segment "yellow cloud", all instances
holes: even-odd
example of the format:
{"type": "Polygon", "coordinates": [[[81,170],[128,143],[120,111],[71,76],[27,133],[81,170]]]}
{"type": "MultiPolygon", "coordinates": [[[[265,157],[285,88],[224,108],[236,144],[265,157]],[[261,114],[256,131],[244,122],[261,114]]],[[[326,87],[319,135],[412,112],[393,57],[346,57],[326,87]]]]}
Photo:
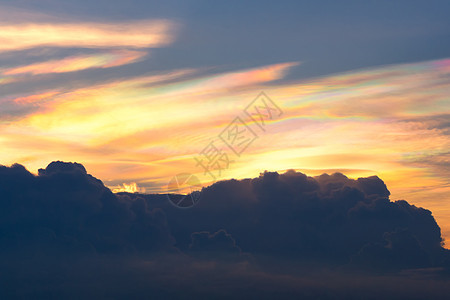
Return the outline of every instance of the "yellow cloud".
{"type": "Polygon", "coordinates": [[[164,192],[170,178],[181,172],[192,172],[205,184],[212,182],[193,160],[238,114],[258,133],[258,139],[222,173],[220,179],[251,177],[266,169],[271,170],[302,169],[316,176],[319,169],[352,170],[351,176],[377,175],[386,181],[394,199],[405,198],[415,204],[424,206],[433,211],[448,238],[450,233],[449,210],[440,203],[447,200],[449,179],[437,166],[441,158],[429,156],[448,153],[450,140],[445,131],[446,115],[450,114],[448,95],[450,88],[448,60],[407,65],[398,65],[276,85],[272,81],[282,78],[294,63],[281,64],[208,76],[200,76],[193,70],[181,70],[106,83],[70,90],[36,92],[14,100],[22,105],[38,105],[37,109],[10,123],[0,124],[0,145],[6,149],[0,156],[3,163],[23,162],[31,169],[40,167],[55,159],[83,162],[93,174],[113,186],[118,182],[133,182],[151,192],[164,192]],[[285,111],[281,117],[267,123],[266,131],[262,132],[242,114],[242,110],[259,94],[263,90],[285,111]]]}
{"type": "Polygon", "coordinates": [[[16,103],[24,105],[29,104],[33,104],[39,102],[45,101],[52,98],[53,97],[58,94],[58,91],[46,91],[48,92],[43,92],[38,94],[34,94],[26,96],[14,98],[13,101],[16,103]]]}
{"type": "Polygon", "coordinates": [[[5,76],[24,75],[36,75],[54,73],[60,73],[71,72],[94,68],[106,68],[115,67],[135,62],[147,55],[147,52],[141,51],[119,50],[109,52],[87,55],[81,55],[73,56],[61,59],[35,63],[1,70],[0,72],[5,76]]]}
{"type": "Polygon", "coordinates": [[[123,47],[145,48],[146,47],[160,47],[168,44],[172,42],[174,37],[175,24],[167,20],[146,20],[148,21],[113,23],[15,23],[17,24],[6,23],[0,24],[0,52],[5,51],[20,50],[38,47],[69,47],[100,48],[123,47]]]}
{"type": "Polygon", "coordinates": [[[115,193],[125,192],[130,193],[145,193],[145,188],[141,188],[134,182],[128,184],[126,183],[124,183],[120,186],[115,187],[111,187],[112,191],[115,193]]]}

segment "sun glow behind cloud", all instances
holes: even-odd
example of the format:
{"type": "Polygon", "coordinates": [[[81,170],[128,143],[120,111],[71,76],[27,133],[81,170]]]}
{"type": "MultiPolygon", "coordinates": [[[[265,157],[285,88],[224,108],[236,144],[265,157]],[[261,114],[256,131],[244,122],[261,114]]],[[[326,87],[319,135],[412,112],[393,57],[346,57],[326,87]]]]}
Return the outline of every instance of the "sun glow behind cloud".
{"type": "MultiPolygon", "coordinates": [[[[450,237],[450,215],[448,194],[450,183],[448,152],[450,145],[448,122],[450,114],[450,59],[435,61],[379,67],[301,81],[282,81],[290,69],[299,66],[296,61],[205,75],[202,69],[183,69],[152,72],[138,76],[119,76],[101,80],[81,79],[77,85],[66,84],[56,87],[36,86],[31,93],[19,91],[0,97],[0,144],[4,150],[0,157],[3,164],[21,163],[35,171],[54,160],[77,161],[82,163],[95,175],[116,191],[131,191],[164,192],[169,178],[181,172],[195,173],[206,184],[212,182],[195,163],[193,158],[209,144],[261,91],[265,91],[283,110],[283,115],[268,124],[266,132],[257,131],[259,138],[222,174],[221,179],[252,177],[265,170],[284,170],[294,168],[312,175],[340,171],[354,177],[378,174],[391,190],[393,199],[404,199],[432,210],[447,237],[450,237]]],[[[148,58],[149,48],[167,46],[175,40],[176,23],[166,20],[146,20],[138,22],[97,23],[54,20],[50,22],[0,23],[0,52],[11,52],[43,47],[70,48],[88,48],[96,53],[82,53],[12,65],[0,68],[0,86],[9,88],[11,83],[26,83],[36,78],[56,78],[64,73],[87,72],[132,64],[148,58]]]]}
{"type": "Polygon", "coordinates": [[[434,212],[446,235],[450,235],[449,211],[442,208],[442,196],[449,191],[449,180],[445,164],[432,163],[437,159],[446,159],[450,143],[445,126],[430,116],[450,114],[448,96],[450,89],[448,60],[390,66],[297,82],[266,85],[272,81],[280,79],[296,64],[288,63],[203,77],[196,75],[195,70],[182,70],[93,85],[73,90],[47,91],[12,100],[21,105],[36,104],[39,108],[14,122],[0,126],[1,144],[11,151],[3,155],[2,161],[23,163],[32,168],[38,168],[56,158],[71,161],[83,161],[94,174],[115,188],[124,182],[134,182],[148,192],[163,192],[170,178],[180,172],[194,172],[206,184],[211,182],[195,164],[194,157],[263,89],[284,111],[283,116],[270,124],[266,133],[259,132],[259,137],[240,158],[224,171],[223,178],[256,176],[262,170],[281,170],[296,168],[312,175],[327,172],[341,171],[356,177],[377,174],[387,182],[395,199],[405,198],[434,212]]]}
{"type": "Polygon", "coordinates": [[[123,184],[116,187],[110,187],[114,193],[126,192],[129,193],[145,193],[145,188],[142,188],[138,187],[136,183],[133,182],[128,184],[127,183],[123,183],[123,184]]]}

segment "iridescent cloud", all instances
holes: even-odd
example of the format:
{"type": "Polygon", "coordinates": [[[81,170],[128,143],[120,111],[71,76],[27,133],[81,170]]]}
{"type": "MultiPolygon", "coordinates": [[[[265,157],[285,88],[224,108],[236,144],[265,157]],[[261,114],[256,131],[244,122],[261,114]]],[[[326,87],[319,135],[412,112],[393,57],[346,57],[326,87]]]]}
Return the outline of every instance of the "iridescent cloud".
{"type": "Polygon", "coordinates": [[[58,91],[46,91],[48,92],[43,92],[39,94],[34,94],[26,96],[14,98],[13,100],[15,103],[24,105],[29,104],[34,104],[50,99],[58,94],[58,91]]]}
{"type": "Polygon", "coordinates": [[[173,39],[175,24],[167,20],[146,20],[146,21],[114,23],[91,23],[87,22],[67,23],[14,23],[0,23],[0,52],[7,51],[28,49],[38,47],[55,47],[100,48],[123,47],[143,48],[150,47],[160,47],[171,43],[173,39]]]}
{"type": "Polygon", "coordinates": [[[446,170],[450,143],[447,117],[450,113],[450,67],[449,59],[436,61],[380,67],[302,81],[274,83],[285,75],[296,63],[280,64],[201,77],[196,70],[181,70],[93,85],[72,90],[42,91],[7,100],[23,107],[32,105],[38,110],[24,111],[22,117],[11,122],[0,124],[0,144],[9,151],[2,153],[1,161],[8,163],[20,162],[35,170],[55,159],[83,162],[92,173],[114,188],[125,189],[124,182],[132,182],[149,192],[163,192],[170,178],[180,172],[194,173],[207,185],[211,180],[193,159],[238,115],[263,89],[282,109],[284,115],[267,123],[265,133],[249,120],[245,120],[259,136],[240,157],[233,157],[234,162],[221,175],[220,179],[252,177],[265,170],[282,170],[294,168],[313,175],[323,172],[344,171],[354,177],[376,174],[385,180],[391,191],[393,200],[402,198],[432,210],[442,228],[445,236],[450,238],[450,211],[442,205],[450,191],[450,179],[446,170]]]}
{"type": "Polygon", "coordinates": [[[132,63],[141,59],[147,55],[147,52],[141,51],[118,50],[101,53],[88,55],[78,55],[56,60],[41,62],[4,69],[0,71],[5,76],[30,75],[36,75],[54,73],[62,73],[78,71],[95,68],[110,68],[132,63]]]}

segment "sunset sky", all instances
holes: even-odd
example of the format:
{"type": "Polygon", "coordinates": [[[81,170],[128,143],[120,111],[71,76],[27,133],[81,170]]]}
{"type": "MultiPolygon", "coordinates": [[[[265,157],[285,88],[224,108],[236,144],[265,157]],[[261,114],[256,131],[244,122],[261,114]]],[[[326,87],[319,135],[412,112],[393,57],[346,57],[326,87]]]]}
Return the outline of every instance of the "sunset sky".
{"type": "Polygon", "coordinates": [[[318,1],[300,7],[297,1],[274,2],[260,1],[244,6],[241,1],[227,1],[213,5],[206,1],[124,1],[109,5],[106,15],[104,7],[108,1],[24,1],[0,1],[0,165],[22,164],[34,173],[56,160],[82,163],[90,172],[115,191],[165,193],[170,179],[180,173],[195,174],[206,187],[214,181],[196,161],[212,142],[228,155],[230,162],[215,179],[254,177],[265,170],[273,171],[298,170],[310,175],[341,172],[352,178],[377,175],[387,184],[393,200],[403,199],[432,211],[446,239],[450,239],[450,24],[449,1],[421,2],[409,7],[410,1],[373,1],[363,7],[358,1],[341,4],[329,0],[325,10],[318,1]],[[219,137],[238,116],[253,133],[254,140],[237,156],[219,137]],[[261,127],[244,112],[262,91],[281,110],[261,127]]]}

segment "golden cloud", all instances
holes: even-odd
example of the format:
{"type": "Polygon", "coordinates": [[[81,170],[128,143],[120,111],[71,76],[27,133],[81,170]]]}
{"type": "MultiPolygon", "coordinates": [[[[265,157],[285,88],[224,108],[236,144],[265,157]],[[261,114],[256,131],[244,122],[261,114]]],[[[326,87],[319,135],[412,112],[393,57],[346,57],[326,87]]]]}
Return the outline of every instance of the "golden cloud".
{"type": "Polygon", "coordinates": [[[147,21],[112,23],[29,23],[15,24],[7,23],[0,24],[0,52],[27,49],[38,47],[67,47],[100,48],[125,47],[139,48],[154,47],[160,47],[168,44],[173,41],[175,26],[173,22],[166,20],[147,20],[147,21]]]}
{"type": "Polygon", "coordinates": [[[2,70],[3,75],[7,76],[26,75],[36,75],[54,73],[62,73],[78,71],[94,68],[106,68],[115,67],[135,62],[147,55],[147,52],[142,51],[120,50],[119,50],[96,54],[71,56],[66,58],[53,60],[15,67],[2,70]]]}

